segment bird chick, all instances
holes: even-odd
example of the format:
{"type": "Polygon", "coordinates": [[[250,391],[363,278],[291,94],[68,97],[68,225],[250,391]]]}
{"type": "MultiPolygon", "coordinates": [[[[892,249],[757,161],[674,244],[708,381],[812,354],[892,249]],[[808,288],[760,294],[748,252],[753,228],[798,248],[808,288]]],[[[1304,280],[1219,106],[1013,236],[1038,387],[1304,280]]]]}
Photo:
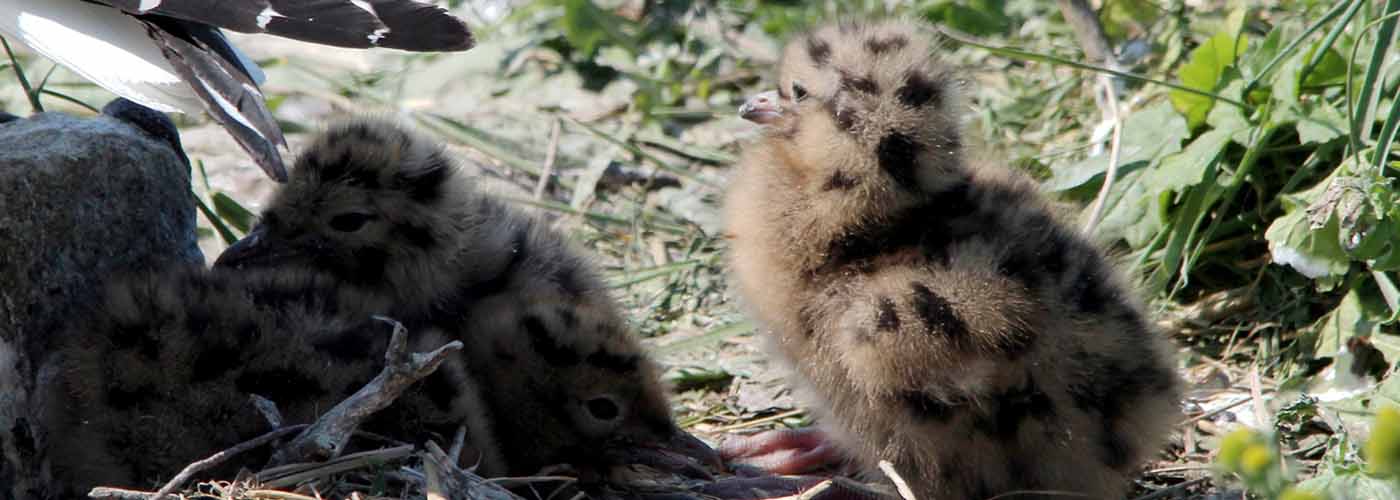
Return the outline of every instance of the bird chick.
{"type": "Polygon", "coordinates": [[[707,463],[719,462],[712,449],[674,425],[656,364],[648,358],[587,257],[546,224],[474,189],[438,144],[390,121],[360,118],[331,125],[298,160],[289,182],[275,193],[255,230],[224,252],[215,263],[218,268],[299,270],[330,275],[341,285],[390,304],[384,314],[403,322],[411,330],[442,331],[446,340],[463,340],[464,373],[440,369],[425,382],[432,406],[474,419],[471,440],[483,456],[478,470],[486,474],[526,474],[558,462],[590,467],[600,451],[607,456],[605,465],[640,462],[661,465],[673,462],[669,449],[707,463]]]}
{"type": "Polygon", "coordinates": [[[359,119],[338,123],[312,142],[249,235],[222,253],[213,270],[155,272],[115,281],[106,301],[54,343],[47,407],[55,476],[79,492],[93,484],[132,485],[177,471],[185,464],[268,430],[246,403],[248,394],[259,394],[277,403],[289,422],[307,422],[377,375],[390,330],[370,316],[389,316],[408,327],[412,348],[424,352],[456,339],[468,346],[363,426],[382,435],[450,435],[463,424],[477,456],[464,456],[482,475],[529,474],[559,462],[605,473],[610,466],[640,463],[698,471],[699,467],[677,455],[713,464],[715,452],[674,425],[656,364],[648,359],[587,260],[545,224],[474,190],[439,146],[389,121],[359,119]]]}
{"type": "MultiPolygon", "coordinates": [[[[732,238],[731,264],[741,296],[768,331],[779,358],[793,366],[798,383],[813,394],[822,426],[843,454],[868,471],[887,459],[912,487],[918,499],[981,499],[1016,491],[1072,492],[1098,498],[1121,498],[1141,462],[1159,449],[1177,416],[1177,380],[1166,343],[1146,322],[1141,308],[1100,250],[1057,218],[1028,178],[1004,166],[971,161],[963,150],[959,121],[959,75],[933,55],[936,45],[925,27],[902,20],[846,22],[818,28],[789,42],[783,51],[777,92],[757,95],[740,109],[744,118],[766,124],[761,136],[745,150],[724,206],[732,238]]],[[[793,439],[793,434],[774,434],[731,447],[740,455],[793,439]]],[[[823,447],[803,441],[788,458],[808,458],[823,447]]]]}

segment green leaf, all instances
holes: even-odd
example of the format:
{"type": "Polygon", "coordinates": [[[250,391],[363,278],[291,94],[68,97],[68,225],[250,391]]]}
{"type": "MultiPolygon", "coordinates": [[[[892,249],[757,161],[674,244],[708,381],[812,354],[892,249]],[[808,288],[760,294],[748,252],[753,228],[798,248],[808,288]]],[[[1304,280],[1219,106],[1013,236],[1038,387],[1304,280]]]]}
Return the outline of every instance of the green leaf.
{"type": "Polygon", "coordinates": [[[1121,40],[1129,37],[1138,26],[1149,26],[1158,21],[1161,15],[1161,10],[1154,2],[1147,0],[1116,0],[1109,2],[1104,2],[1099,12],[1099,19],[1107,35],[1116,40],[1121,40]]]}
{"type": "Polygon", "coordinates": [[[599,8],[590,0],[565,0],[564,5],[564,15],[559,19],[564,36],[572,46],[586,56],[592,56],[596,50],[606,42],[622,45],[635,53],[637,44],[634,38],[623,33],[628,21],[612,13],[599,8]]]}
{"type": "Polygon", "coordinates": [[[252,222],[255,217],[253,213],[245,208],[226,194],[222,192],[215,192],[211,197],[215,211],[219,217],[230,224],[241,232],[246,234],[252,226],[252,222]]]}
{"type": "Polygon", "coordinates": [[[1315,354],[1320,357],[1333,357],[1346,350],[1347,342],[1354,337],[1369,337],[1377,331],[1379,322],[1364,311],[1361,299],[1357,290],[1354,289],[1347,293],[1337,307],[1324,318],[1320,325],[1315,354]]]}
{"type": "Polygon", "coordinates": [[[1289,107],[1285,113],[1293,113],[1292,117],[1296,122],[1295,127],[1299,135],[1300,144],[1320,144],[1345,135],[1348,124],[1344,115],[1330,103],[1324,101],[1304,100],[1296,107],[1289,107]]]}
{"type": "Polygon", "coordinates": [[[1314,279],[1329,276],[1341,276],[1347,272],[1350,260],[1338,242],[1338,225],[1336,217],[1328,216],[1325,224],[1320,227],[1315,227],[1306,210],[1299,207],[1274,220],[1267,230],[1265,235],[1273,261],[1278,264],[1290,266],[1304,275],[1314,279]]]}
{"type": "Polygon", "coordinates": [[[986,36],[1004,34],[1011,26],[1011,20],[1005,13],[1005,0],[972,0],[960,2],[947,1],[934,4],[923,10],[923,17],[931,21],[948,26],[963,32],[978,36],[986,36]]]}
{"type": "Polygon", "coordinates": [[[1131,247],[1138,248],[1144,246],[1162,229],[1163,223],[1160,217],[1156,216],[1159,198],[1148,191],[1147,183],[1139,181],[1144,171],[1138,170],[1120,176],[1114,189],[1106,200],[1106,210],[1095,231],[1095,237],[1103,241],[1113,241],[1121,238],[1127,240],[1131,247]]]}
{"type": "Polygon", "coordinates": [[[1252,48],[1242,56],[1239,66],[1243,75],[1249,79],[1259,78],[1273,59],[1279,55],[1285,45],[1285,40],[1291,40],[1296,33],[1295,25],[1284,23],[1273,27],[1260,44],[1252,48]]]}
{"type": "Polygon", "coordinates": [[[1390,479],[1374,477],[1359,471],[1348,471],[1340,473],[1332,470],[1322,470],[1315,476],[1298,484],[1298,488],[1302,490],[1326,495],[1331,500],[1356,500],[1371,499],[1400,498],[1400,482],[1390,479]]]}
{"type": "MultiPolygon", "coordinates": [[[[1345,82],[1347,70],[1347,64],[1344,58],[1335,50],[1328,48],[1320,57],[1316,64],[1304,79],[1303,85],[1307,87],[1314,87],[1328,85],[1339,85],[1345,82]]],[[[1318,46],[1314,46],[1304,59],[1311,61],[1318,46]]]]}
{"type": "MultiPolygon", "coordinates": [[[[1218,88],[1225,79],[1227,69],[1231,67],[1247,46],[1247,37],[1241,36],[1237,37],[1228,32],[1221,32],[1192,51],[1188,63],[1179,68],[1179,76],[1183,86],[1206,92],[1211,92],[1218,88]]],[[[1175,109],[1187,118],[1189,127],[1193,129],[1205,123],[1206,116],[1215,102],[1211,98],[1174,89],[1170,94],[1170,99],[1175,109]]]]}
{"type": "MultiPolygon", "coordinates": [[[[1146,166],[1148,162],[1179,151],[1181,142],[1189,133],[1185,121],[1166,104],[1158,104],[1129,115],[1124,122],[1120,146],[1120,175],[1132,170],[1146,166]]],[[[1110,154],[1106,151],[1101,154],[1068,166],[1053,168],[1051,177],[1041,187],[1048,191],[1065,191],[1087,183],[1106,172],[1110,154]]]]}
{"type": "Polygon", "coordinates": [[[1197,185],[1203,180],[1206,169],[1216,157],[1223,151],[1230,141],[1232,130],[1212,129],[1202,134],[1193,140],[1182,150],[1163,159],[1156,167],[1151,169],[1144,175],[1143,182],[1157,189],[1179,191],[1183,188],[1197,185]]]}

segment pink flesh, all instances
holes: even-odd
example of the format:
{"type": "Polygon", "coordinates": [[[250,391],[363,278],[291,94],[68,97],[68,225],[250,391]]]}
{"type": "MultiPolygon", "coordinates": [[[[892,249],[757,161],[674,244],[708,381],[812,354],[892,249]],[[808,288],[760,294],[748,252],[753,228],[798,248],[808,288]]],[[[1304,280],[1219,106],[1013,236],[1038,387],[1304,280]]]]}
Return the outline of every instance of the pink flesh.
{"type": "Polygon", "coordinates": [[[773,431],[730,439],[721,444],[719,451],[725,459],[758,467],[768,472],[778,474],[798,474],[810,472],[841,464],[843,457],[836,448],[821,431],[812,429],[773,431]]]}

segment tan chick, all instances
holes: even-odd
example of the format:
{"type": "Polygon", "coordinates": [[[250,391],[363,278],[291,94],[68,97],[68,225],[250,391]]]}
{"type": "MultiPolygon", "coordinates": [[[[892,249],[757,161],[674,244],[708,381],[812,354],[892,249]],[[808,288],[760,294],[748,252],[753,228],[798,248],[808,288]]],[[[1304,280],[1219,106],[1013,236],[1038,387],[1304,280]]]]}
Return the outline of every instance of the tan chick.
{"type": "Polygon", "coordinates": [[[526,475],[560,462],[604,475],[612,466],[641,463],[698,471],[695,461],[714,462],[713,451],[674,425],[656,365],[647,358],[587,260],[545,224],[474,190],[438,145],[388,121],[357,119],[333,125],[301,155],[287,184],[278,190],[256,229],[222,255],[213,270],[169,270],[117,280],[88,318],[54,341],[47,405],[52,468],[58,481],[79,493],[94,485],[149,486],[195,460],[270,429],[246,401],[253,393],[277,402],[289,423],[307,422],[368,382],[381,368],[390,329],[371,315],[394,317],[409,329],[412,349],[425,352],[457,338],[467,347],[364,426],[368,430],[412,440],[425,435],[449,438],[464,423],[475,453],[463,457],[483,475],[526,475]]]}
{"type": "MultiPolygon", "coordinates": [[[[783,51],[778,92],[753,97],[741,110],[745,118],[767,124],[761,136],[746,148],[726,200],[727,225],[732,237],[732,267],[740,293],[766,329],[779,358],[790,364],[801,387],[811,392],[820,423],[840,453],[868,472],[880,461],[890,461],[920,499],[984,499],[1013,492],[1071,492],[1096,498],[1122,498],[1143,460],[1158,452],[1178,415],[1178,383],[1168,344],[1148,325],[1141,308],[1101,251],[1057,218],[1028,178],[1004,166],[970,161],[962,148],[958,73],[932,55],[937,48],[926,27],[899,19],[875,22],[845,22],[816,29],[789,42],[783,51]]],[[[823,448],[808,433],[776,433],[728,444],[727,455],[763,460],[776,470],[804,469],[823,448]]]]}

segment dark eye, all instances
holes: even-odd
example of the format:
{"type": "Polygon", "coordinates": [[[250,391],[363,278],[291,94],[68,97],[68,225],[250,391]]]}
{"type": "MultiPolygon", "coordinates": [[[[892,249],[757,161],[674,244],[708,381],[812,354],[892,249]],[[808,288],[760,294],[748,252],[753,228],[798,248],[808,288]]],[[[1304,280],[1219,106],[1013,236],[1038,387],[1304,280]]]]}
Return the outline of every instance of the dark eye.
{"type": "Polygon", "coordinates": [[[342,232],[353,232],[362,228],[366,223],[375,218],[374,214],[358,213],[346,213],[332,217],[329,224],[332,229],[342,232]]]}
{"type": "Polygon", "coordinates": [[[591,416],[600,421],[610,421],[617,418],[620,414],[620,409],[616,402],[607,397],[596,397],[585,402],[586,407],[591,416]]]}
{"type": "Polygon", "coordinates": [[[807,90],[800,84],[795,81],[792,86],[795,100],[799,102],[805,98],[808,94],[807,90]]]}

